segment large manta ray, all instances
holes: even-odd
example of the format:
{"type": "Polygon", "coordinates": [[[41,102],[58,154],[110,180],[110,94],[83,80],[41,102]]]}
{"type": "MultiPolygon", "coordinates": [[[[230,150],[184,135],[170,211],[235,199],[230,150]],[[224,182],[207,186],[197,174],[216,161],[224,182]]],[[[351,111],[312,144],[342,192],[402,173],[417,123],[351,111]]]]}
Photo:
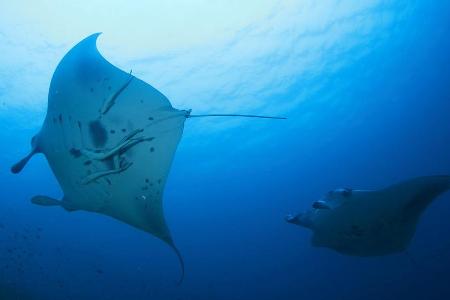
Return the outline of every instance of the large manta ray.
{"type": "Polygon", "coordinates": [[[30,153],[11,168],[12,173],[19,173],[30,158],[37,153],[44,154],[64,193],[64,197],[60,200],[44,196],[36,196],[31,199],[33,203],[46,206],[60,206],[69,211],[82,210],[100,213],[109,216],[152,234],[165,242],[174,249],[180,260],[183,275],[184,267],[182,257],[174,244],[163,215],[162,195],[174,154],[182,134],[185,120],[190,117],[215,116],[237,116],[282,119],[282,118],[247,115],[191,115],[189,110],[178,110],[173,108],[167,98],[153,87],[129,73],[122,71],[105,60],[97,50],[96,41],[99,34],[93,34],[80,42],[67,53],[57,67],[50,84],[47,115],[39,133],[32,138],[30,153]]]}
{"type": "Polygon", "coordinates": [[[415,232],[417,223],[421,215],[426,208],[436,197],[450,189],[450,176],[429,176],[412,179],[380,190],[354,190],[346,188],[330,191],[321,199],[313,203],[311,210],[297,215],[289,215],[285,218],[288,222],[308,228],[313,231],[312,244],[318,247],[327,247],[343,254],[358,256],[380,256],[405,251],[415,232]]]}

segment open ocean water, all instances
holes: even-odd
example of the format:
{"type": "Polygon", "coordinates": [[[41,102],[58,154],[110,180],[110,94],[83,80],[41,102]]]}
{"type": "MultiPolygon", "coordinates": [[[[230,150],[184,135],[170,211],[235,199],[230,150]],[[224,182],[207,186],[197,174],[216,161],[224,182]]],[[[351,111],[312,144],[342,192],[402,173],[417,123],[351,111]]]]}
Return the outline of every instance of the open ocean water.
{"type": "Polygon", "coordinates": [[[180,0],[168,1],[1,1],[0,7],[0,299],[154,299],[183,300],[356,299],[450,299],[450,192],[437,197],[420,218],[415,234],[406,252],[377,257],[354,257],[310,245],[311,231],[286,223],[286,213],[305,211],[328,190],[340,187],[378,189],[417,176],[450,175],[450,1],[367,0],[231,1],[180,0]],[[11,174],[10,167],[30,151],[30,138],[39,131],[46,115],[50,81],[58,63],[75,44],[94,32],[104,32],[98,39],[98,50],[108,61],[150,84],[164,94],[176,109],[192,109],[192,114],[249,114],[283,116],[288,120],[241,118],[193,118],[186,121],[183,135],[176,151],[164,191],[164,213],[173,239],[185,261],[185,279],[179,287],[180,267],[176,255],[166,244],[148,233],[106,216],[81,210],[69,212],[59,207],[42,207],[29,202],[35,194],[60,199],[63,193],[44,156],[36,155],[19,175],[11,174]]]}

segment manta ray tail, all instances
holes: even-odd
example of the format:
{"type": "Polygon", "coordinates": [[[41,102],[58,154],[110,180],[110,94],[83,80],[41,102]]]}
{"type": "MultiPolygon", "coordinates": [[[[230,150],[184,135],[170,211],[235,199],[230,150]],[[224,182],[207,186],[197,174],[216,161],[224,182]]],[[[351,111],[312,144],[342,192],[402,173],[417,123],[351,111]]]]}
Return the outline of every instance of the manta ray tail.
{"type": "Polygon", "coordinates": [[[177,286],[180,286],[182,283],[184,279],[185,270],[183,257],[182,256],[180,252],[176,246],[172,244],[171,246],[175,252],[179,260],[181,269],[181,275],[179,281],[177,282],[177,286]]]}
{"type": "Polygon", "coordinates": [[[286,117],[266,116],[257,115],[239,114],[213,114],[195,115],[191,115],[190,112],[187,116],[187,118],[206,117],[240,117],[255,118],[274,119],[287,119],[286,117]]]}

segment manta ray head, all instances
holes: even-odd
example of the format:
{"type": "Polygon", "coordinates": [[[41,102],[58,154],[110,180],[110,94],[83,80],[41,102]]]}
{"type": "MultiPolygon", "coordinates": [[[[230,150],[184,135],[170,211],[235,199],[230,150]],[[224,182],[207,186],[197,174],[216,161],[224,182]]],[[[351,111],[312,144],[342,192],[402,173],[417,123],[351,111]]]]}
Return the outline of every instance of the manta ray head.
{"type": "Polygon", "coordinates": [[[352,194],[352,189],[348,188],[339,188],[328,192],[325,196],[318,200],[314,202],[313,201],[312,207],[315,209],[333,209],[339,206],[344,202],[350,198],[352,194]]]}

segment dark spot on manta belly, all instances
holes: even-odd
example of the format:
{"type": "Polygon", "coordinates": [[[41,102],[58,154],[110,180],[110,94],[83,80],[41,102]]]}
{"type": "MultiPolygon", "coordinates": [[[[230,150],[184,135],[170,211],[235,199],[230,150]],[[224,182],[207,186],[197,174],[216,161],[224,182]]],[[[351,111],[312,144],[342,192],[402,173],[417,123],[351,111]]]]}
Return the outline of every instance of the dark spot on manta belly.
{"type": "Polygon", "coordinates": [[[76,158],[80,157],[81,155],[81,151],[79,149],[73,148],[71,149],[70,150],[70,154],[76,158]]]}
{"type": "Polygon", "coordinates": [[[107,133],[107,132],[99,120],[94,120],[96,121],[91,121],[89,124],[89,129],[91,140],[94,146],[99,148],[104,146],[106,143],[108,138],[107,133]]]}

